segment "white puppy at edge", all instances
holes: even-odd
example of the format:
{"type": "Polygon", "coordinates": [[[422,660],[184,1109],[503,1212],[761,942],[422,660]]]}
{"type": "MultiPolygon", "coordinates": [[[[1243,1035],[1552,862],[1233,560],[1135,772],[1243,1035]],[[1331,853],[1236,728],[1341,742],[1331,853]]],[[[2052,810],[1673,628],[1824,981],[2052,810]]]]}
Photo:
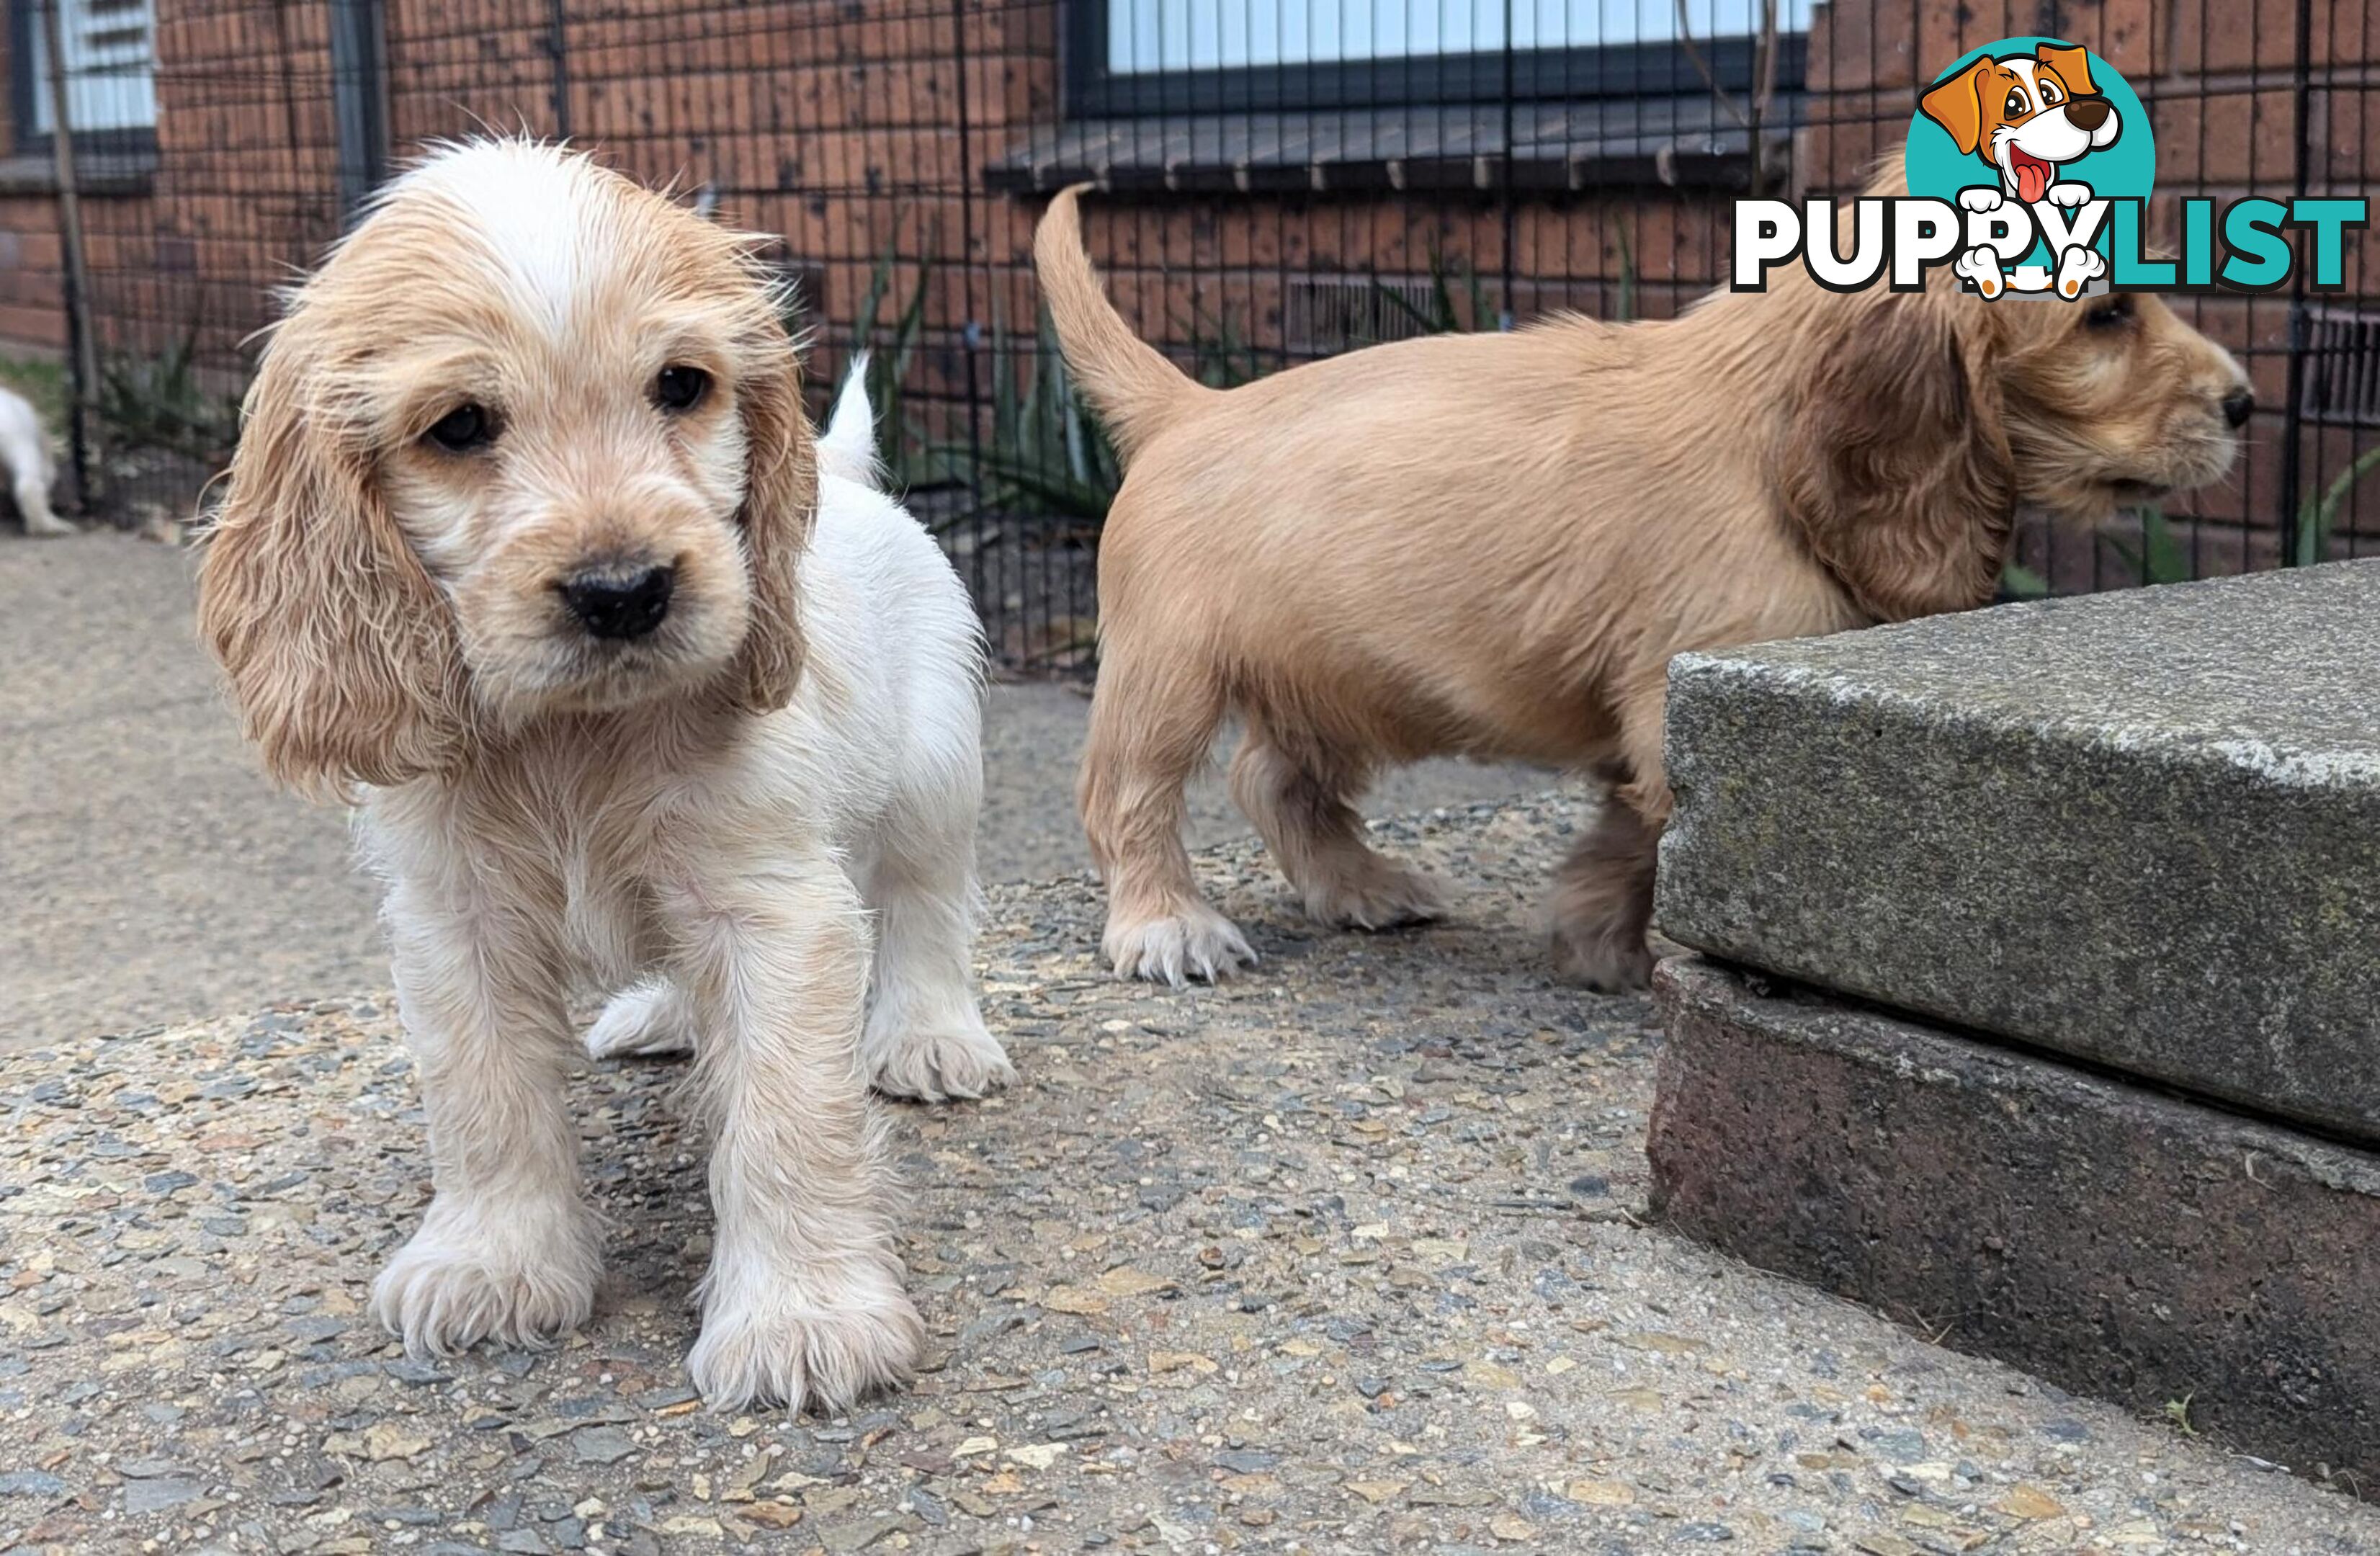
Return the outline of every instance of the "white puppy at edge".
{"type": "Polygon", "coordinates": [[[577,1057],[565,1006],[575,982],[615,996],[589,1039],[603,1053],[692,1046],[717,1226],[689,1371],[713,1406],[840,1404],[909,1375],[923,1336],[893,1242],[894,1190],[867,1087],[924,1099],[977,1096],[1012,1076],[970,988],[981,651],[970,602],[933,541],[874,484],[865,397],[848,388],[822,444],[803,418],[795,359],[752,238],[724,230],[575,153],[504,140],[445,149],[401,177],[294,298],[263,358],[201,577],[200,622],[272,772],[314,792],[363,789],[365,849],[383,877],[402,1017],[424,1089],[434,1193],[421,1226],[376,1282],[375,1312],[416,1351],[542,1341],[589,1318],[599,1277],[600,1227],[581,1191],[563,1081],[577,1057]]]}
{"type": "Polygon", "coordinates": [[[32,405],[13,392],[0,388],[0,463],[5,463],[13,497],[28,536],[53,537],[77,534],[75,526],[55,516],[48,498],[55,475],[50,443],[32,405]]]}

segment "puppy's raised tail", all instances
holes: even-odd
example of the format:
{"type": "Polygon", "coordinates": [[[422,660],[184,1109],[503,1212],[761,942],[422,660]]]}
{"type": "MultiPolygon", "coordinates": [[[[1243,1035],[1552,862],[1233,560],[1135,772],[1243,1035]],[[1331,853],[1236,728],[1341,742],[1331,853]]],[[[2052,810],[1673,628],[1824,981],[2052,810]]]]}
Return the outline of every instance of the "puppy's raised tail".
{"type": "Polygon", "coordinates": [[[1039,223],[1035,238],[1036,271],[1067,364],[1090,404],[1099,412],[1118,453],[1127,459],[1167,424],[1201,399],[1217,393],[1195,382],[1134,333],[1105,295],[1082,242],[1078,201],[1087,183],[1061,190],[1039,223]]]}
{"type": "Polygon", "coordinates": [[[816,447],[820,470],[880,491],[881,468],[874,433],[874,412],[865,383],[870,357],[865,351],[854,355],[816,447]]]}

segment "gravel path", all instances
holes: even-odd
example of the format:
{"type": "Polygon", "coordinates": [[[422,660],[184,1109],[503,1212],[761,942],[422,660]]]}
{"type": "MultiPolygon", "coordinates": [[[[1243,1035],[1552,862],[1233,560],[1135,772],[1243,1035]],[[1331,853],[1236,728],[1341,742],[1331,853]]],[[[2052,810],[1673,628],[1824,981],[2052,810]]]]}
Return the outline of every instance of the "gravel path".
{"type": "Polygon", "coordinates": [[[0,1093],[0,1550],[379,1552],[1472,1550],[1991,1552],[2127,1550],[2380,1551],[2380,1513],[2185,1435],[1937,1347],[1870,1314],[1644,1228],[1643,1130],[1658,1039],[1645,1002],[1584,996],[1548,982],[1525,928],[1569,808],[1542,799],[1439,814],[1378,829],[1464,888],[1452,923],[1378,939],[1308,932],[1246,845],[1205,855],[1200,869],[1267,954],[1260,977],[1214,991],[1169,992],[1109,981],[1092,966],[1096,898],[1084,880],[995,890],[982,957],[988,1009],[1023,1076],[1013,1094],[978,1106],[894,1110],[913,1187],[905,1248],[934,1354],[917,1387],[838,1421],[703,1414],[685,1386],[688,1292],[708,1249],[698,1147],[678,1126],[670,1065],[595,1066],[575,1082],[593,1189],[611,1222],[610,1273],[593,1326],[553,1353],[407,1361],[360,1312],[376,1263],[408,1233],[428,1194],[414,1083],[382,996],[367,995],[13,1058],[0,1093]]]}

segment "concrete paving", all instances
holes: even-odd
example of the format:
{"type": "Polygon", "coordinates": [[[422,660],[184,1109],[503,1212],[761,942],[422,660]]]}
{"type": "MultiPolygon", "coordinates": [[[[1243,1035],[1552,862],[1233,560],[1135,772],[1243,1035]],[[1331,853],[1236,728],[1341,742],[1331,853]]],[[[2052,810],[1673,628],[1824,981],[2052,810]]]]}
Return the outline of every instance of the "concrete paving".
{"type": "MultiPolygon", "coordinates": [[[[350,863],[346,817],[271,791],[240,740],[192,627],[191,554],[113,532],[37,543],[0,533],[0,1053],[39,1041],[126,1030],[379,983],[385,976],[371,891],[350,863]]],[[[984,874],[992,882],[1073,872],[1089,868],[1070,797],[1087,711],[1087,699],[1069,686],[1038,683],[992,687],[986,723],[987,801],[982,831],[984,874]]],[[[1460,803],[1545,786],[1539,771],[1444,762],[1393,775],[1368,808],[1378,814],[1460,803]]],[[[1191,835],[1200,845],[1245,834],[1219,781],[1194,791],[1191,835]]]]}
{"type": "Polygon", "coordinates": [[[1256,974],[1209,991],[1121,983],[1094,966],[1098,902],[1082,879],[994,888],[978,964],[987,1017],[1017,1063],[1016,1087],[978,1105],[885,1109],[911,1198],[900,1220],[902,1251],[930,1339],[917,1383],[839,1418],[709,1415],[686,1384],[694,1286],[711,1251],[703,1152],[676,1064],[589,1064],[569,1088],[607,1260],[591,1322],[555,1350],[408,1360],[364,1310],[371,1274],[419,1222],[429,1185],[416,1082],[382,992],[20,1055],[1,1072],[0,1550],[690,1556],[730,1551],[983,1556],[1086,1551],[1643,1555],[1706,1550],[1928,1556],[2380,1551],[2380,1512],[2192,1435],[2189,1397],[2135,1415],[1925,1343],[1956,1315],[1906,1326],[1646,1227],[1645,1135],[1660,1037],[1645,998],[1589,996],[1553,981],[1530,922],[1573,814],[1560,796],[1382,823],[1377,840],[1456,888],[1446,924],[1381,936],[1315,931],[1253,845],[1228,844],[1199,857],[1200,881],[1265,957],[1256,974]]]}
{"type": "MultiPolygon", "coordinates": [[[[1380,841],[1458,886],[1448,925],[1380,938],[1318,932],[1296,918],[1257,847],[1228,842],[1201,857],[1203,880],[1266,957],[1258,975],[1211,991],[1118,983],[1095,966],[1098,906],[1064,800],[1085,704],[1064,687],[1002,688],[991,701],[988,872],[1058,877],[994,890],[979,959],[987,1014],[1020,1065],[1014,1091],[972,1108],[893,1110],[895,1146],[915,1192],[903,1248],[933,1337],[925,1378],[846,1420],[708,1416],[683,1383],[689,1290],[708,1246],[700,1149],[674,1105],[676,1065],[594,1065],[572,1082],[612,1268],[592,1324],[553,1354],[483,1353],[436,1366],[403,1358],[360,1313],[371,1270],[417,1220],[427,1180],[416,1099],[339,820],[269,794],[253,773],[189,636],[188,558],[108,536],[39,547],[0,541],[0,1026],[18,1049],[0,1071],[0,1548],[39,1550],[555,1551],[1528,1550],[2060,1551],[2085,1549],[2380,1552],[2380,1517],[2346,1498],[2216,1449],[2168,1421],[2142,1418],[1929,1345],[1913,1331],[1645,1228],[1645,1136],[1658,1034],[1646,1001],[1587,997],[1550,981],[1530,925],[1573,802],[1548,795],[1383,824],[1380,841]],[[96,1035],[181,1012],[212,1017],[120,1039],[96,1035]]],[[[1380,804],[1412,808],[1534,780],[1525,771],[1438,768],[1404,777],[1380,804]]],[[[1200,839],[1239,830],[1212,791],[1199,797],[1200,839]]]]}
{"type": "Polygon", "coordinates": [[[383,979],[371,894],[348,864],[344,819],[272,793],[244,749],[193,632],[190,558],[172,549],[114,533],[35,543],[0,535],[0,1049],[89,1032],[115,1031],[383,979]]]}

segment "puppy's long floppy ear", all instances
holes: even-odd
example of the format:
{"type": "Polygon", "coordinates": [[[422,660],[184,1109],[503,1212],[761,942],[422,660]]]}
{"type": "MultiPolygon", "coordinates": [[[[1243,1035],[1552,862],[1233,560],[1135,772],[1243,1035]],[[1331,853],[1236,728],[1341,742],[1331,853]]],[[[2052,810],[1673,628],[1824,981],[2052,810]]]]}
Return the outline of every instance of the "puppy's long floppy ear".
{"type": "Polygon", "coordinates": [[[2065,85],[2072,96],[2097,95],[2090,76],[2088,51],[2082,47],[2042,44],[2036,46],[2035,55],[2039,62],[2049,67],[2065,85]]]}
{"type": "Polygon", "coordinates": [[[1921,99],[1921,111],[1950,133],[1962,154],[1976,153],[1983,140],[1983,118],[1978,79],[1995,68],[1995,62],[1988,57],[1978,59],[1965,70],[1928,90],[1921,99]]]}
{"type": "Polygon", "coordinates": [[[771,322],[757,352],[758,365],[737,388],[747,446],[747,498],[740,517],[752,586],[750,624],[733,675],[733,689],[739,704],[757,713],[783,708],[792,698],[803,664],[804,646],[796,596],[796,566],[810,532],[817,501],[813,437],[802,405],[796,353],[792,341],[771,322]]]}
{"type": "Polygon", "coordinates": [[[1779,472],[1780,494],[1813,552],[1869,614],[1888,621],[1978,606],[1989,601],[2000,573],[2012,524],[2016,487],[1985,321],[1963,341],[1954,314],[1961,299],[1912,293],[1868,299],[1870,307],[1830,306],[1815,321],[1810,359],[1791,368],[1803,399],[1787,431],[1779,472]]]}
{"type": "Polygon", "coordinates": [[[460,754],[465,734],[463,671],[451,614],[379,495],[365,456],[336,445],[309,417],[303,389],[318,366],[299,337],[285,334],[269,346],[243,408],[243,430],[200,568],[199,618],[201,634],[225,669],[248,735],[277,781],[322,798],[341,795],[355,784],[393,784],[446,767],[460,754]]]}

